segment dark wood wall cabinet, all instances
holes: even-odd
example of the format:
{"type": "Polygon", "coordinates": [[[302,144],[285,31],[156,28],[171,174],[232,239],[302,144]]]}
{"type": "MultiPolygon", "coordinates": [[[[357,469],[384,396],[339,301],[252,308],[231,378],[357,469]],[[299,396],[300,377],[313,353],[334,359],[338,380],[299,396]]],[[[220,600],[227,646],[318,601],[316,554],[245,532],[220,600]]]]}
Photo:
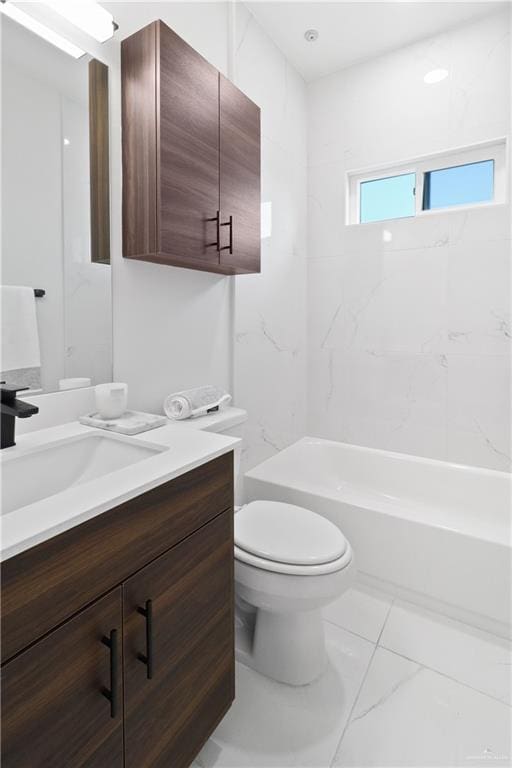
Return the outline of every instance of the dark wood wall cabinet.
{"type": "Polygon", "coordinates": [[[156,21],[122,41],[121,50],[122,76],[123,186],[123,256],[130,258],[230,275],[260,272],[260,109],[163,22],[156,21]]]}
{"type": "Polygon", "coordinates": [[[187,768],[234,699],[234,619],[232,454],[227,454],[2,563],[2,768],[187,768]]]}
{"type": "Polygon", "coordinates": [[[91,261],[96,263],[110,264],[110,177],[109,170],[110,166],[109,151],[109,99],[108,66],[93,58],[88,64],[89,94],[89,147],[90,169],[90,225],[91,247],[91,261]]]}

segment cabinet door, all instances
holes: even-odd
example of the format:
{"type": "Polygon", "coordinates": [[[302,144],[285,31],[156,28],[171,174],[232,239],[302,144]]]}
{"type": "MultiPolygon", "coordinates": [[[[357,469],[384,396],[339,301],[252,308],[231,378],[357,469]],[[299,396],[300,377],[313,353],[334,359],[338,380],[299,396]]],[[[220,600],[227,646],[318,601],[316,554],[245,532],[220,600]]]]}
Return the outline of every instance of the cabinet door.
{"type": "Polygon", "coordinates": [[[231,266],[238,272],[260,272],[260,244],[261,236],[260,213],[260,109],[226,78],[220,74],[219,85],[220,123],[220,202],[222,218],[220,262],[223,267],[231,266]]]}
{"type": "Polygon", "coordinates": [[[233,528],[232,511],[223,513],[124,583],[125,745],[125,768],[187,768],[234,699],[233,528]]]}
{"type": "Polygon", "coordinates": [[[159,140],[160,252],[181,259],[186,266],[187,260],[218,264],[215,217],[219,206],[218,163],[218,71],[162,22],[158,22],[159,42],[159,140]]]}
{"type": "Polygon", "coordinates": [[[219,206],[219,111],[217,70],[159,19],[121,42],[122,79],[123,170],[123,256],[200,269],[219,269],[216,217],[219,206]]]}
{"type": "Polygon", "coordinates": [[[2,768],[103,768],[123,767],[123,727],[121,669],[121,591],[119,587],[2,667],[2,768]],[[108,699],[105,693],[111,695],[112,682],[115,687],[114,701],[108,699]],[[111,636],[118,649],[106,646],[104,639],[112,645],[111,636]],[[117,630],[117,638],[110,633],[117,630]]]}

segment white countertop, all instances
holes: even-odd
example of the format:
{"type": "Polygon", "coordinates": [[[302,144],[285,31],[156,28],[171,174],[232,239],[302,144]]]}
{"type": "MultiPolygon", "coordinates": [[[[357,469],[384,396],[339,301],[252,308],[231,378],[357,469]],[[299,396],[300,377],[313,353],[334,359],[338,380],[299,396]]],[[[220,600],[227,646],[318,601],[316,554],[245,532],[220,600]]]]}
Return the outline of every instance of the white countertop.
{"type": "MultiPolygon", "coordinates": [[[[240,439],[194,429],[183,429],[178,425],[170,422],[165,426],[128,438],[130,442],[150,444],[168,449],[148,458],[92,480],[66,489],[59,493],[10,512],[1,516],[1,538],[0,561],[5,560],[106,511],[232,450],[240,443],[240,439]]],[[[0,451],[0,472],[4,460],[51,443],[90,433],[105,435],[105,431],[87,427],[76,422],[66,424],[18,436],[16,446],[0,451]]]]}

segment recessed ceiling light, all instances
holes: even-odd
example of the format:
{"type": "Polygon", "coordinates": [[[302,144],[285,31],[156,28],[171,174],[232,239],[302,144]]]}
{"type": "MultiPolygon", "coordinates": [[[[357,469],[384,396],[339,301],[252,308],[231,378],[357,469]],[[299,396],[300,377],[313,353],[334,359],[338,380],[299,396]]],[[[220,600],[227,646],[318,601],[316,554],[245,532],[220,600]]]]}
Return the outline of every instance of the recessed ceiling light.
{"type": "Polygon", "coordinates": [[[0,12],[39,36],[66,53],[77,59],[84,55],[85,52],[77,46],[17,7],[8,2],[1,0],[0,5],[0,12]]]}
{"type": "Polygon", "coordinates": [[[308,29],[304,34],[305,39],[309,42],[313,42],[317,40],[319,36],[318,30],[314,29],[308,29]]]}
{"type": "Polygon", "coordinates": [[[448,77],[449,73],[446,69],[442,68],[438,68],[430,71],[425,74],[424,79],[425,84],[434,84],[440,82],[448,77]]]}

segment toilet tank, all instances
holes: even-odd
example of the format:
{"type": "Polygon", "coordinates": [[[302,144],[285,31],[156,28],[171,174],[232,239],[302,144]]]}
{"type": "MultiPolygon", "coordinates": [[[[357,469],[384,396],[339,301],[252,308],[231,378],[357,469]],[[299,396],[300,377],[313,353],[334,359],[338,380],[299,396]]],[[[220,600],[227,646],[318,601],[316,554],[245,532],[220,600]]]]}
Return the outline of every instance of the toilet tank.
{"type": "MultiPolygon", "coordinates": [[[[225,435],[239,438],[243,441],[245,434],[245,426],[248,416],[245,410],[229,406],[223,408],[216,412],[193,418],[177,421],[176,423],[184,427],[206,431],[220,433],[225,435]]],[[[234,449],[234,471],[235,505],[238,505],[242,503],[241,473],[240,468],[242,451],[244,446],[243,442],[234,449]]]]}

